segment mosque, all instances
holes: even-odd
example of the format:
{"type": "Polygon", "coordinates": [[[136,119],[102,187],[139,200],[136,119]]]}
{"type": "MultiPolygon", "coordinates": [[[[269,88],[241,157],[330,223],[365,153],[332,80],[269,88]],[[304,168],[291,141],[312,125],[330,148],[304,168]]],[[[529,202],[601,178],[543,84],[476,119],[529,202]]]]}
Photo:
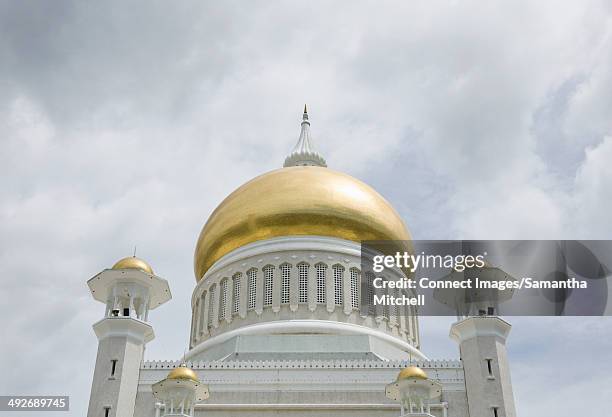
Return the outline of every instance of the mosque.
{"type": "Polygon", "coordinates": [[[360,307],[369,276],[362,272],[360,242],[368,240],[391,241],[411,241],[410,233],[394,208],[372,188],[351,176],[327,168],[325,159],[313,148],[308,112],[304,109],[299,140],[281,168],[264,174],[242,185],[217,206],[203,227],[195,249],[194,266],[196,282],[192,297],[191,333],[185,355],[174,360],[143,361],[144,346],[154,339],[153,323],[148,321],[148,312],[172,299],[168,281],[156,275],[150,264],[136,257],[124,258],[87,281],[93,298],[105,304],[104,317],[92,326],[99,341],[87,417],[161,417],[165,416],[256,417],[279,415],[291,417],[349,416],[354,417],[516,417],[505,343],[511,327],[491,306],[485,310],[464,309],[450,329],[450,336],[459,346],[458,360],[429,359],[421,346],[417,307],[411,306],[367,310],[360,307]]]}

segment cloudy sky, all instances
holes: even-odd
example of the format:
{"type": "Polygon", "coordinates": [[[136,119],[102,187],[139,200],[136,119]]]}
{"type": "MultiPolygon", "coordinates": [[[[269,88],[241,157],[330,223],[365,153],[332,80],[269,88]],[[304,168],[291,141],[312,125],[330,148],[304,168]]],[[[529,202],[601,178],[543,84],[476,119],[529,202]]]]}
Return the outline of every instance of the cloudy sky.
{"type": "MultiPolygon", "coordinates": [[[[91,325],[102,316],[104,307],[90,299],[85,280],[136,249],[172,287],[173,300],[150,315],[158,336],[147,348],[147,359],[177,359],[188,343],[190,294],[195,284],[192,267],[193,248],[200,229],[215,206],[237,186],[256,175],[278,167],[297,139],[302,106],[309,103],[314,141],[332,167],[349,173],[375,186],[399,210],[415,238],[611,239],[612,231],[612,5],[603,1],[447,2],[278,1],[172,2],[45,2],[1,0],[0,11],[0,313],[3,334],[0,346],[0,394],[70,394],[73,416],[85,416],[97,344],[91,325]]],[[[508,343],[518,412],[521,417],[606,415],[612,405],[612,320],[608,318],[511,318],[514,327],[508,343]]],[[[426,318],[422,320],[423,349],[431,358],[458,358],[457,348],[447,337],[450,320],[426,318]]]]}

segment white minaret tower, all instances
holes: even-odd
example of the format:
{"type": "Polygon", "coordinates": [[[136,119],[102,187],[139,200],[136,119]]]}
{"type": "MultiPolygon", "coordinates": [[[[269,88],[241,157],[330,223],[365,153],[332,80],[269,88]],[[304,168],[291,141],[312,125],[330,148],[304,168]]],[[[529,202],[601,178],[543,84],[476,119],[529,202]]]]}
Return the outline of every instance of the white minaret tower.
{"type": "Polygon", "coordinates": [[[147,320],[149,310],[155,308],[172,298],[167,281],[153,274],[152,268],[144,261],[135,257],[128,257],[119,261],[110,269],[106,269],[87,281],[93,298],[106,304],[105,318],[92,325],[99,342],[88,412],[88,417],[133,417],[140,367],[143,356],[145,344],[154,338],[153,329],[147,320]]]}
{"type": "MultiPolygon", "coordinates": [[[[510,299],[513,294],[513,288],[502,291],[489,289],[484,291],[473,287],[472,289],[438,290],[434,291],[434,299],[456,308],[458,319],[451,327],[450,337],[459,344],[460,356],[463,363],[469,412],[469,417],[516,417],[515,407],[506,348],[506,340],[511,328],[509,323],[497,316],[499,312],[499,303],[510,299]]],[[[487,264],[481,268],[474,267],[461,272],[455,270],[445,278],[451,280],[461,280],[478,277],[480,281],[516,280],[500,269],[487,264]]]]}

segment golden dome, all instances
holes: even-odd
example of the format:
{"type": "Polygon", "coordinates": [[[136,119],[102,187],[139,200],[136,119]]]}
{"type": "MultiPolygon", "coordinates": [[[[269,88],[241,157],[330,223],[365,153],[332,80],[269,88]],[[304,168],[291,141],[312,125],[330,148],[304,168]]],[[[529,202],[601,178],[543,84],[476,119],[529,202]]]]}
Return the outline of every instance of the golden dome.
{"type": "Polygon", "coordinates": [[[189,368],[184,363],[170,371],[166,379],[177,380],[191,380],[195,382],[200,382],[196,374],[193,370],[189,368]]]}
{"type": "Polygon", "coordinates": [[[242,246],[257,241],[281,236],[312,235],[334,237],[359,242],[363,240],[411,240],[410,234],[399,215],[385,199],[368,185],[350,176],[327,168],[314,166],[291,166],[266,173],[244,184],[227,197],[214,211],[201,231],[195,250],[194,267],[197,281],[201,279],[209,268],[224,255],[242,246]]]}
{"type": "Polygon", "coordinates": [[[113,265],[112,269],[137,269],[150,274],[154,274],[152,268],[148,263],[141,259],[134,256],[132,257],[127,257],[120,260],[113,265]]]}
{"type": "Polygon", "coordinates": [[[415,366],[411,366],[403,369],[399,372],[397,379],[398,381],[410,378],[414,378],[426,380],[428,377],[426,373],[420,368],[415,366]]]}
{"type": "Polygon", "coordinates": [[[428,379],[428,377],[426,373],[420,368],[415,366],[411,366],[405,368],[400,371],[398,375],[397,380],[401,380],[411,378],[424,379],[428,379]]]}

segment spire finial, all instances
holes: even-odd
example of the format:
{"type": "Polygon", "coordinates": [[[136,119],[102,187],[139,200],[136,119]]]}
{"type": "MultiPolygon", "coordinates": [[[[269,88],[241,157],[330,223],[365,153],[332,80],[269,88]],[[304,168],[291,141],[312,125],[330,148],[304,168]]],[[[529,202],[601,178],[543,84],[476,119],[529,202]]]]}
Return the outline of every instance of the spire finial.
{"type": "Polygon", "coordinates": [[[327,166],[325,160],[313,147],[310,132],[310,125],[309,116],[307,110],[307,106],[305,103],[301,127],[300,136],[297,143],[292,152],[285,160],[284,167],[297,166],[318,166],[325,167],[327,166]]]}
{"type": "Polygon", "coordinates": [[[184,353],[181,359],[181,363],[180,366],[186,367],[186,349],[184,349],[184,353]]]}

